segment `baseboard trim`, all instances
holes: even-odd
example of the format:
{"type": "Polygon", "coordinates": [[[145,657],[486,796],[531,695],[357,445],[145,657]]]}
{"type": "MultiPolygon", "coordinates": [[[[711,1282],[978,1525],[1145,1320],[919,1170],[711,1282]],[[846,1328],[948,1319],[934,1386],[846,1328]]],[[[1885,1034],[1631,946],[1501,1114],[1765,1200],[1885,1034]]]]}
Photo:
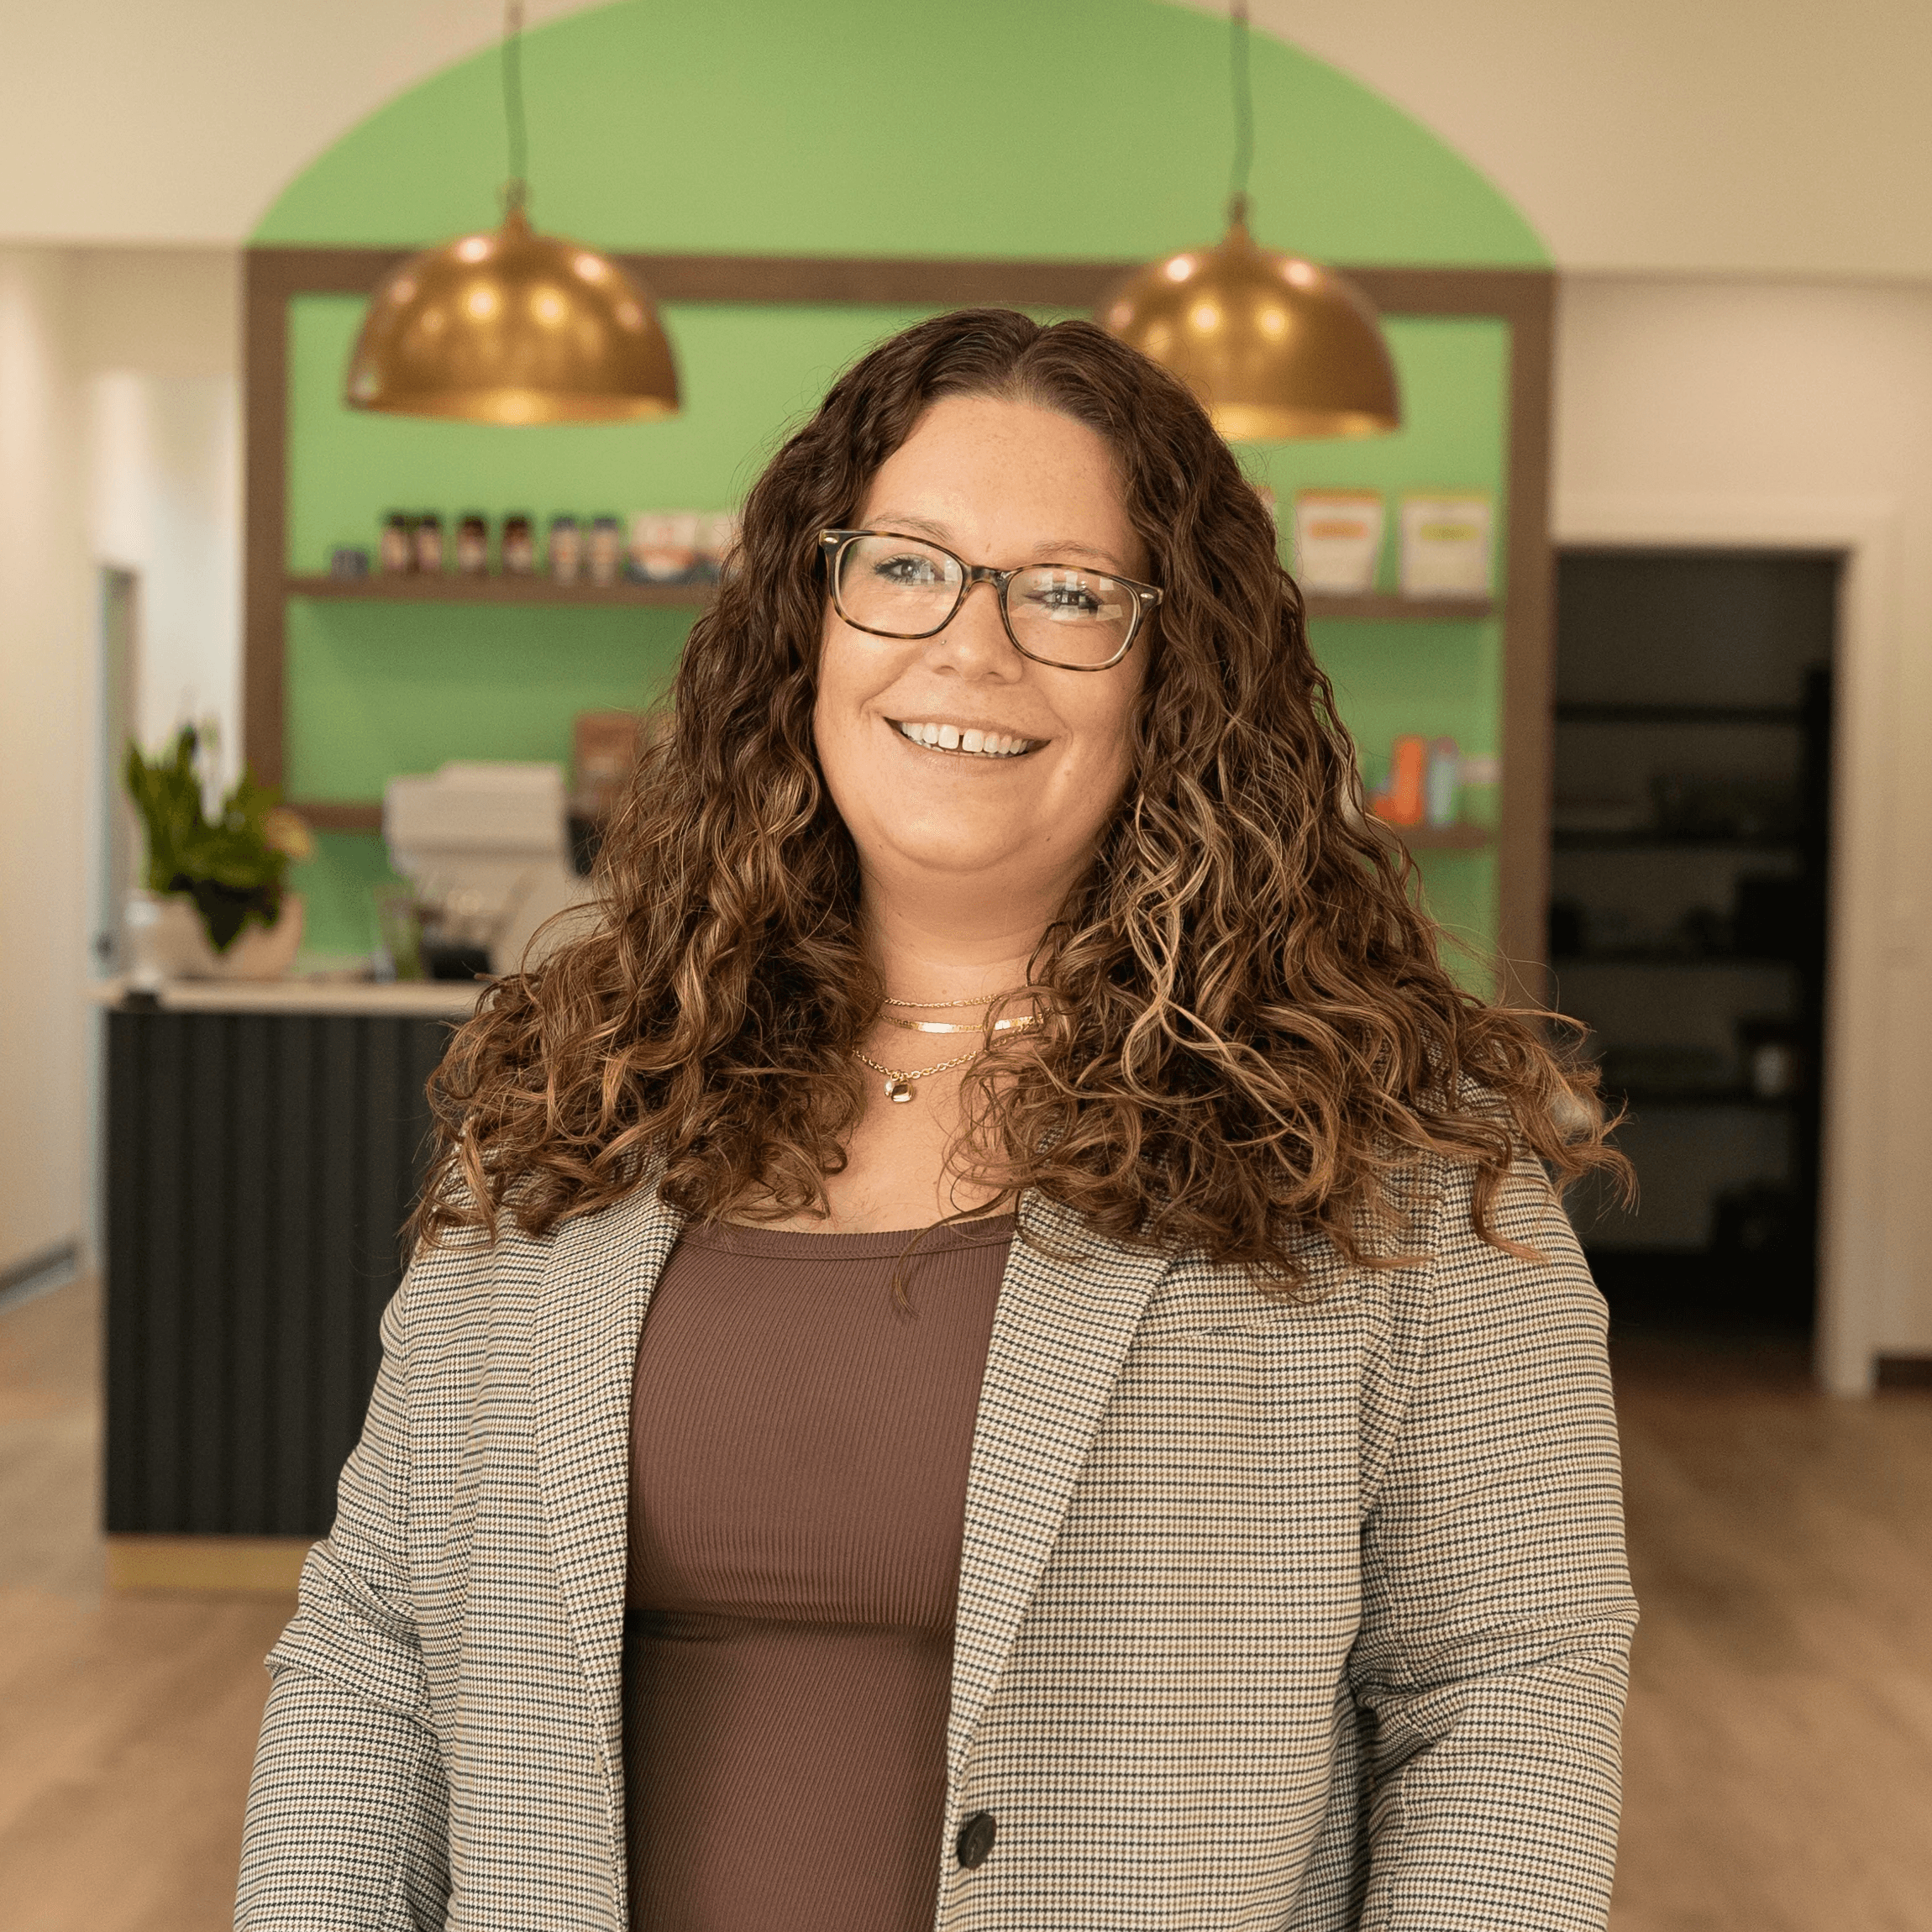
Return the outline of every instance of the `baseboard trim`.
{"type": "Polygon", "coordinates": [[[108,1587],[118,1591],[182,1591],[248,1594],[293,1594],[303,1561],[312,1544],[307,1539],[126,1535],[110,1535],[105,1539],[108,1587]]]}
{"type": "Polygon", "coordinates": [[[56,1242],[0,1270],[0,1309],[9,1307],[66,1284],[78,1271],[81,1250],[77,1239],[56,1242]]]}

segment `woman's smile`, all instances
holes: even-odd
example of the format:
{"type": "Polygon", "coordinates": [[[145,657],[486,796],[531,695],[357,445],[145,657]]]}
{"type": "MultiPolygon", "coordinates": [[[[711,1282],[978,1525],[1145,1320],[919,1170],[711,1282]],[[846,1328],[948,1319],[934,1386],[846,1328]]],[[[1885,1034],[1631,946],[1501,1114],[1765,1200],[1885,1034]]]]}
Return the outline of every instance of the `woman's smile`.
{"type": "Polygon", "coordinates": [[[1026,756],[1041,748],[1047,741],[989,727],[962,726],[948,722],[887,719],[887,722],[919,748],[981,759],[1003,759],[1026,756]]]}

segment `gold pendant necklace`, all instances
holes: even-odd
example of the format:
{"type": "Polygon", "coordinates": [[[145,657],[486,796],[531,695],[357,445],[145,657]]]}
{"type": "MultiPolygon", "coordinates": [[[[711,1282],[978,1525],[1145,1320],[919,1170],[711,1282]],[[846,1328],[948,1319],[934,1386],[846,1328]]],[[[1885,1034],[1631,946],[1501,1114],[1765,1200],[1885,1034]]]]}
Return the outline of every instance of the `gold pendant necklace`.
{"type": "Polygon", "coordinates": [[[853,1058],[885,1078],[885,1090],[887,1099],[900,1105],[909,1102],[915,1097],[913,1083],[935,1074],[963,1065],[982,1056],[985,1049],[982,1047],[963,1055],[920,1069],[898,1069],[882,1064],[854,1047],[853,1058]]]}

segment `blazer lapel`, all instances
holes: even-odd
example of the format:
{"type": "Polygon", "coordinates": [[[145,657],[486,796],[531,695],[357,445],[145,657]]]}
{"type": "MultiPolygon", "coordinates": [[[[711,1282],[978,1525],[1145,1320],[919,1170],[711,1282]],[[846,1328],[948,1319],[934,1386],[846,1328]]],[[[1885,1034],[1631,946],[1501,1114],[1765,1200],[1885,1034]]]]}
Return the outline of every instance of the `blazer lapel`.
{"type": "Polygon", "coordinates": [[[648,1184],[612,1208],[566,1223],[554,1238],[538,1298],[532,1362],[540,1485],[557,1584],[568,1615],[589,1695],[596,1712],[613,1798],[622,1791],[622,1652],[627,1556],[629,1421],[635,1358],[646,1307],[680,1230],[681,1220],[648,1184]]]}
{"type": "Polygon", "coordinates": [[[1121,1245],[1092,1231],[1079,1216],[1033,1193],[1021,1203],[1021,1223],[1034,1241],[1016,1235],[1002,1281],[982,1386],[970,1463],[956,1623],[948,1750],[949,1782],[958,1779],[974,1734],[1058,1535],[1120,1368],[1152,1291],[1173,1258],[1158,1251],[1121,1245]]]}

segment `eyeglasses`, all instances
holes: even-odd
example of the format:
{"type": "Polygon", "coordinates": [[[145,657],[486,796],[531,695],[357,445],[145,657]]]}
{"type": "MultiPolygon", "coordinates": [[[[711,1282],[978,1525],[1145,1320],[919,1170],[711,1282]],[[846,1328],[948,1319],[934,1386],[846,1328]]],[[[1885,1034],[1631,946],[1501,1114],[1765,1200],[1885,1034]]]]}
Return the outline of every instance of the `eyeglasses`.
{"type": "Polygon", "coordinates": [[[835,610],[846,624],[872,635],[908,641],[935,636],[951,622],[974,587],[983,580],[995,586],[1005,633],[1019,654],[1038,663],[1081,671],[1106,670],[1126,657],[1147,616],[1163,601],[1160,589],[1071,564],[1039,564],[1005,570],[969,564],[952,552],[927,540],[885,532],[827,530],[819,535],[835,610]]]}

